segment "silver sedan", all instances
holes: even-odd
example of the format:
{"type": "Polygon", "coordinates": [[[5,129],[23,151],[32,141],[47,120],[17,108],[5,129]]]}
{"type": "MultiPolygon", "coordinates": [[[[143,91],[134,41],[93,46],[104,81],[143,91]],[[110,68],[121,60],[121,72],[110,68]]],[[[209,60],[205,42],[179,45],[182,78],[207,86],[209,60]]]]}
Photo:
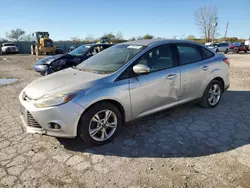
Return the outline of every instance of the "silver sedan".
{"type": "Polygon", "coordinates": [[[191,101],[198,99],[201,106],[213,108],[218,105],[223,92],[229,87],[229,61],[224,55],[215,53],[204,46],[196,43],[180,40],[140,40],[118,44],[92,57],[75,67],[66,69],[45,77],[37,79],[22,90],[19,97],[21,104],[23,124],[29,133],[36,133],[45,134],[58,137],[74,137],[79,136],[87,143],[93,145],[101,145],[111,140],[115,135],[118,129],[126,122],[138,118],[191,101]]]}

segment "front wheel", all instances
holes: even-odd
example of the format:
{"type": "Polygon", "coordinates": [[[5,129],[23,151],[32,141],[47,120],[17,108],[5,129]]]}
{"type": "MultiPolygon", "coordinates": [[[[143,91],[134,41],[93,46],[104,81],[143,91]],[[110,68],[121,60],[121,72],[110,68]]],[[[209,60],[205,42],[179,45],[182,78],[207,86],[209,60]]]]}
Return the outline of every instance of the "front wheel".
{"type": "Polygon", "coordinates": [[[114,105],[108,102],[102,102],[96,104],[85,112],[81,118],[78,125],[78,134],[82,140],[86,142],[87,144],[95,146],[98,145],[102,145],[107,143],[113,139],[116,133],[118,128],[122,125],[122,119],[121,114],[118,108],[114,105]]]}
{"type": "Polygon", "coordinates": [[[247,53],[247,50],[243,51],[246,53],[247,53]]]}
{"type": "Polygon", "coordinates": [[[221,99],[222,93],[223,90],[222,85],[219,81],[215,80],[212,80],[208,85],[204,93],[200,103],[202,107],[208,108],[212,108],[216,107],[219,103],[221,99]]]}
{"type": "Polygon", "coordinates": [[[228,49],[226,49],[224,53],[227,54],[228,53],[228,49]]]}

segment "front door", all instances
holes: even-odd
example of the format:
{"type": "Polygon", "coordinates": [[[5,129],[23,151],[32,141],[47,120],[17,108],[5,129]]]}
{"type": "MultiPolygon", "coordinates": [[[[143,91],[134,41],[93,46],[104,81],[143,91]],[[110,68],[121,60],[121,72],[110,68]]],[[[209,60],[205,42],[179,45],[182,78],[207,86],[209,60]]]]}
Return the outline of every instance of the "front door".
{"type": "Polygon", "coordinates": [[[147,65],[150,69],[150,73],[143,75],[136,75],[129,79],[130,89],[130,93],[132,113],[133,118],[141,117],[148,114],[170,107],[174,105],[178,104],[179,95],[180,79],[180,74],[179,67],[177,67],[176,59],[173,54],[172,47],[169,45],[162,45],[148,51],[137,60],[135,64],[142,64],[147,65]]]}

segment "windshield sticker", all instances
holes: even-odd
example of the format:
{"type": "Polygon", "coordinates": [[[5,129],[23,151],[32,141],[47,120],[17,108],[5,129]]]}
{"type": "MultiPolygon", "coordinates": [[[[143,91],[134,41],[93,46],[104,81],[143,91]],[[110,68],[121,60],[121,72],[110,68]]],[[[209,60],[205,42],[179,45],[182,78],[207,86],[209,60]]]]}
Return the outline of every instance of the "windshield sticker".
{"type": "Polygon", "coordinates": [[[130,45],[126,48],[138,49],[142,48],[142,46],[136,45],[130,45]]]}
{"type": "Polygon", "coordinates": [[[85,46],[86,48],[90,48],[92,46],[85,46]]]}

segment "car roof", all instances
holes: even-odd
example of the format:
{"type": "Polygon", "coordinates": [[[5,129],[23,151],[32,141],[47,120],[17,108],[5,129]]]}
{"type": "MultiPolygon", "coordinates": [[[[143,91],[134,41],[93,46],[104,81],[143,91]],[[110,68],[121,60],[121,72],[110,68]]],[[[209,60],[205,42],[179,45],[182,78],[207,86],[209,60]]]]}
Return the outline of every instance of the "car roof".
{"type": "Polygon", "coordinates": [[[167,39],[143,39],[145,40],[140,40],[130,41],[122,43],[120,44],[136,45],[148,46],[150,45],[160,43],[158,44],[165,43],[185,43],[194,44],[198,44],[200,43],[196,43],[192,41],[187,40],[183,40],[167,39]]]}

